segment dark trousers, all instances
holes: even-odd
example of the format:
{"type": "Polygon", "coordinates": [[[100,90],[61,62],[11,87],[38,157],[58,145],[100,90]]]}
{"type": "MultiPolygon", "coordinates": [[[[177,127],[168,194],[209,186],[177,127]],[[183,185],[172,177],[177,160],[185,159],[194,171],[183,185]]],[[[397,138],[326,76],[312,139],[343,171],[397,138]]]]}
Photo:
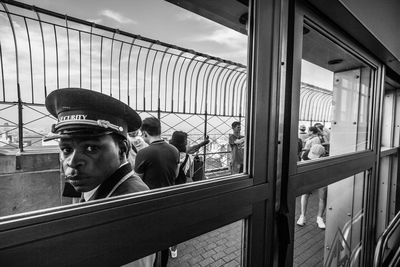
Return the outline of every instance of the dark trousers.
{"type": "Polygon", "coordinates": [[[169,248],[166,249],[158,252],[157,253],[156,258],[154,263],[153,266],[154,267],[167,267],[169,256],[169,248]]]}

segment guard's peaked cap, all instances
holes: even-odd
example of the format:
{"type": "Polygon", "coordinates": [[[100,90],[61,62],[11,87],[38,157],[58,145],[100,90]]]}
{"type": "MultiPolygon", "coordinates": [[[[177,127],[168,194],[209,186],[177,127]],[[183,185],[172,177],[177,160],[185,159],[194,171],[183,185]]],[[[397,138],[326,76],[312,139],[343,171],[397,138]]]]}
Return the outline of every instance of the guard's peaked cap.
{"type": "Polygon", "coordinates": [[[95,91],[78,88],[66,88],[56,90],[50,93],[46,98],[45,104],[48,111],[59,120],[53,125],[52,129],[53,135],[46,138],[48,140],[62,137],[81,136],[97,136],[106,133],[114,132],[123,136],[126,138],[128,132],[134,131],[140,128],[142,122],[140,117],[136,111],[124,103],[112,97],[95,91]]]}

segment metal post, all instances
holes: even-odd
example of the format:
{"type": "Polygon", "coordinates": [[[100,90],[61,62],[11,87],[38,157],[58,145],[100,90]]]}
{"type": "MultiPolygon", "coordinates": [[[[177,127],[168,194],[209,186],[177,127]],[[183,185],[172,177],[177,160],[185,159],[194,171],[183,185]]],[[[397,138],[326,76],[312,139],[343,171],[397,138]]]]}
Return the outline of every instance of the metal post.
{"type": "Polygon", "coordinates": [[[20,152],[22,152],[24,151],[23,146],[23,111],[22,113],[23,108],[20,89],[20,85],[21,84],[17,83],[18,105],[18,128],[19,144],[19,148],[20,152]]]}

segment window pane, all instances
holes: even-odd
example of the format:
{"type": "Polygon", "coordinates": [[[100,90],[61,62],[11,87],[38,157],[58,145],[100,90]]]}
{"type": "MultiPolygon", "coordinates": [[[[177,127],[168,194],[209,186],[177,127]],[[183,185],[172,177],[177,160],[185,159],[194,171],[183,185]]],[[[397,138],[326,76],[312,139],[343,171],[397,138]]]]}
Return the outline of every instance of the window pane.
{"type": "Polygon", "coordinates": [[[242,258],[243,254],[243,237],[244,221],[238,221],[210,232],[177,245],[177,258],[171,258],[171,253],[168,265],[169,267],[198,266],[243,266],[242,258]]]}
{"type": "Polygon", "coordinates": [[[317,189],[307,194],[297,197],[296,202],[296,213],[294,251],[294,262],[293,266],[336,266],[340,265],[361,266],[360,252],[362,249],[362,233],[364,221],[364,214],[363,207],[365,199],[364,190],[367,180],[367,172],[363,172],[335,183],[331,184],[326,187],[317,189]]]}
{"type": "MultiPolygon", "coordinates": [[[[96,12],[91,4],[69,5],[61,1],[51,8],[77,18],[85,14],[84,18],[97,23],[74,22],[48,15],[39,12],[40,22],[33,8],[23,9],[8,2],[7,6],[14,12],[10,16],[13,23],[18,26],[14,33],[5,9],[0,8],[0,41],[1,45],[0,104],[0,217],[73,203],[72,199],[63,197],[65,179],[60,172],[59,145],[57,140],[43,142],[42,137],[49,133],[56,119],[49,115],[44,105],[46,95],[59,88],[74,87],[85,88],[114,97],[127,104],[139,113],[142,119],[153,116],[161,121],[161,138],[170,144],[175,131],[181,131],[187,134],[186,149],[190,156],[183,169],[184,182],[197,182],[243,172],[244,141],[247,94],[247,28],[248,7],[240,2],[235,6],[239,18],[225,18],[217,8],[207,12],[207,5],[199,6],[189,5],[193,12],[168,2],[159,0],[115,2],[111,11],[109,2],[100,3],[96,12]],[[234,133],[231,125],[238,121],[239,129],[234,133]],[[19,88],[21,95],[21,105],[17,105],[19,88]],[[97,26],[106,25],[108,30],[97,26]],[[207,18],[198,14],[207,14],[207,18]]],[[[135,146],[137,142],[144,144],[139,135],[131,139],[135,146]]],[[[168,177],[170,185],[178,184],[175,177],[168,177]]],[[[184,160],[186,154],[181,151],[180,162],[184,160]]],[[[130,156],[131,163],[135,165],[134,156],[130,156]]]]}
{"type": "Polygon", "coordinates": [[[369,65],[310,26],[306,24],[303,30],[303,49],[301,69],[301,80],[299,114],[299,137],[302,141],[302,151],[308,151],[314,143],[324,145],[325,153],[319,156],[331,156],[369,149],[369,140],[371,117],[371,96],[374,77],[374,71],[369,65]]]}

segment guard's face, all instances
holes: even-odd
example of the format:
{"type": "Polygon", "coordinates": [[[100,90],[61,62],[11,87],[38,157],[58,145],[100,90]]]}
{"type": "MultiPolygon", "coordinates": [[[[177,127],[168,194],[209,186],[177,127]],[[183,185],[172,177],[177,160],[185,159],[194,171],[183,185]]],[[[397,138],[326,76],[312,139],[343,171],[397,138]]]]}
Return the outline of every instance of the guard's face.
{"type": "Polygon", "coordinates": [[[104,181],[119,168],[121,162],[119,155],[119,147],[110,135],[104,135],[104,136],[88,138],[62,138],[60,141],[61,156],[63,169],[67,179],[78,192],[86,192],[93,189],[104,181]]]}

